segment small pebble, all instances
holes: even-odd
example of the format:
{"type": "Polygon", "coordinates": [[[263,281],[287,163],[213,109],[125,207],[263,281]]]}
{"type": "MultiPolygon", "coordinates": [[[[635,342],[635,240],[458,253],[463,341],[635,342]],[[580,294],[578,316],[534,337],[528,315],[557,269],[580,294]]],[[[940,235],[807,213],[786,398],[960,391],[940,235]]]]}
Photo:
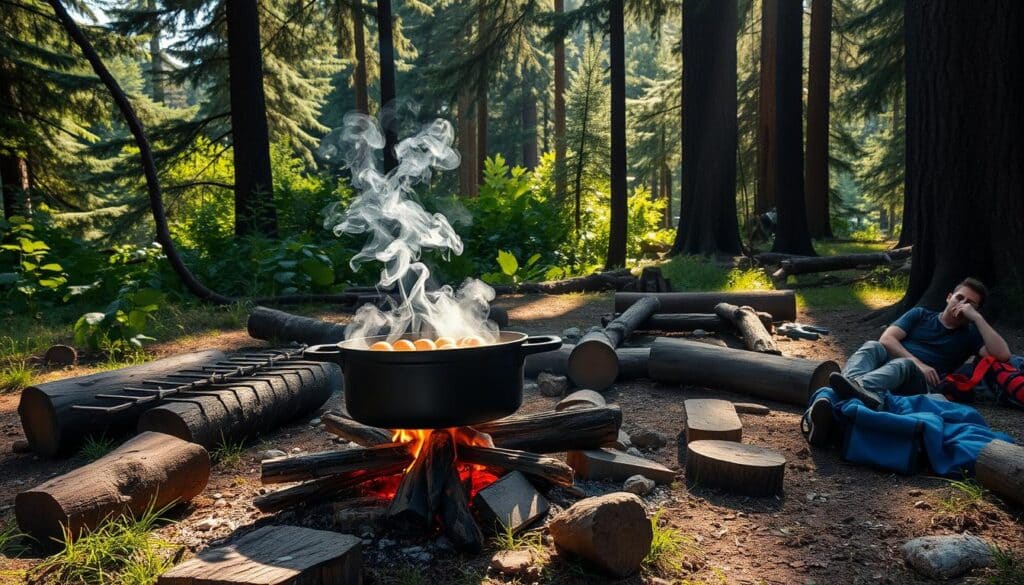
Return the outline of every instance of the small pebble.
{"type": "Polygon", "coordinates": [[[914,503],[914,507],[918,509],[927,510],[933,508],[928,502],[923,500],[919,500],[914,503]]]}
{"type": "Polygon", "coordinates": [[[302,449],[299,447],[295,447],[291,449],[291,453],[293,454],[297,454],[302,452],[302,449]]]}

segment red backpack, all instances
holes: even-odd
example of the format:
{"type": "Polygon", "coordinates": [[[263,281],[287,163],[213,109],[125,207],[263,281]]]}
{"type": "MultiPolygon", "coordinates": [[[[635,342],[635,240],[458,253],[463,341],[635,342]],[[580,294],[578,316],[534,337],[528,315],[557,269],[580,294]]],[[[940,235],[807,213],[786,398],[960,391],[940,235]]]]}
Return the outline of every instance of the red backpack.
{"type": "Polygon", "coordinates": [[[986,356],[978,361],[970,378],[961,374],[950,374],[946,376],[939,388],[948,399],[955,402],[973,402],[975,386],[984,378],[999,391],[1000,399],[1008,401],[1015,406],[1024,407],[1024,373],[1007,362],[1001,362],[990,356],[986,356]]]}

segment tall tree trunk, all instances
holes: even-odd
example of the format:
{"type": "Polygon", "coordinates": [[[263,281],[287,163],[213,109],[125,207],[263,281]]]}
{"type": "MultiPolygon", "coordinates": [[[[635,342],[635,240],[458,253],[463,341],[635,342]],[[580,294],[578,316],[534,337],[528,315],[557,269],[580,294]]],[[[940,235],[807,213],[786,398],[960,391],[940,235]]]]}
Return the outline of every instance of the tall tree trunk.
{"type": "Polygon", "coordinates": [[[983,280],[994,289],[994,300],[1017,297],[1024,282],[1024,248],[1019,242],[1024,226],[1024,118],[1019,114],[1024,95],[1024,3],[1008,0],[980,3],[907,1],[905,8],[906,65],[906,199],[913,204],[914,243],[909,288],[897,310],[918,304],[937,308],[957,282],[970,274],[983,280]]]}
{"type": "MultiPolygon", "coordinates": [[[[488,122],[488,80],[485,78],[478,94],[477,109],[477,145],[476,143],[478,168],[477,183],[483,184],[487,154],[488,122]]],[[[482,8],[477,11],[477,34],[481,37],[489,32],[485,25],[485,12],[482,8]]]]}
{"type": "Polygon", "coordinates": [[[523,137],[522,148],[523,167],[532,170],[538,165],[537,116],[537,103],[528,80],[525,75],[522,81],[523,104],[521,112],[522,133],[523,137]]]}
{"type": "Polygon", "coordinates": [[[664,217],[664,227],[669,228],[673,227],[673,215],[672,196],[673,192],[672,185],[672,176],[671,169],[667,163],[662,163],[661,168],[662,179],[661,182],[664,193],[664,197],[666,201],[666,205],[664,217]]]}
{"type": "Polygon", "coordinates": [[[605,267],[608,269],[624,266],[626,261],[628,206],[627,181],[625,70],[624,9],[624,0],[609,0],[609,38],[611,95],[610,106],[610,128],[611,136],[610,177],[610,215],[609,244],[605,267]]]}
{"type": "Polygon", "coordinates": [[[16,215],[25,215],[28,211],[28,191],[30,186],[28,166],[24,158],[12,155],[0,155],[0,193],[2,193],[4,218],[8,219],[16,215]]]}
{"type": "Polygon", "coordinates": [[[689,207],[683,210],[688,220],[680,224],[671,253],[715,254],[719,253],[736,254],[740,252],[740,245],[736,203],[736,156],[738,129],[737,117],[736,56],[737,7],[735,2],[714,0],[685,0],[683,6],[683,107],[686,120],[683,130],[683,165],[682,187],[689,207]]]}
{"type": "Polygon", "coordinates": [[[231,118],[234,161],[235,233],[240,236],[256,233],[269,237],[277,237],[277,221],[273,198],[273,189],[264,86],[257,0],[234,0],[225,3],[228,39],[231,118]]]}
{"type": "Polygon", "coordinates": [[[803,125],[802,106],[803,102],[802,65],[802,0],[778,0],[776,62],[775,124],[776,146],[773,157],[775,193],[778,212],[778,218],[773,251],[784,253],[807,255],[815,255],[808,230],[807,213],[804,198],[803,152],[803,125]]]}
{"type": "MultiPolygon", "coordinates": [[[[164,86],[165,80],[164,76],[163,57],[160,46],[159,23],[154,22],[154,28],[149,40],[150,78],[152,93],[152,99],[156,102],[161,103],[165,103],[165,95],[164,86]]],[[[154,0],[147,0],[146,5],[147,10],[156,11],[156,4],[154,0]]]]}
{"type": "Polygon", "coordinates": [[[472,94],[467,90],[463,89],[459,94],[457,103],[458,117],[458,147],[461,159],[459,170],[459,181],[460,195],[468,197],[475,197],[478,192],[478,184],[476,180],[476,142],[475,115],[472,108],[472,94]]]}
{"type": "Polygon", "coordinates": [[[355,55],[354,86],[356,109],[359,113],[369,114],[368,82],[364,26],[362,12],[358,7],[354,6],[349,9],[353,30],[353,39],[355,55]]]}
{"type": "MultiPolygon", "coordinates": [[[[564,38],[560,36],[554,40],[554,124],[555,150],[555,192],[558,199],[565,197],[567,173],[566,164],[566,114],[565,91],[566,72],[565,43],[564,38]]],[[[564,13],[564,0],[554,0],[554,11],[556,15],[564,13]]]]}
{"type": "MultiPolygon", "coordinates": [[[[391,4],[391,0],[377,0],[377,10],[376,14],[378,28],[381,108],[395,107],[394,101],[396,96],[396,77],[393,38],[393,24],[391,4]]],[[[385,124],[385,150],[384,155],[385,171],[389,172],[397,166],[397,161],[394,148],[397,143],[397,134],[396,121],[392,119],[385,124]]]]}
{"type": "Polygon", "coordinates": [[[541,136],[541,153],[547,153],[550,149],[550,110],[549,95],[545,90],[544,94],[541,124],[542,131],[541,136]]]}
{"type": "Polygon", "coordinates": [[[806,167],[806,202],[810,235],[814,238],[832,238],[829,208],[829,141],[831,33],[832,0],[813,0],[811,16],[809,57],[806,167]]]}
{"type": "Polygon", "coordinates": [[[776,206],[774,158],[777,140],[775,122],[776,90],[777,31],[778,6],[779,0],[762,0],[758,110],[757,167],[755,201],[755,213],[759,215],[768,211],[776,206]]]}
{"type": "MultiPolygon", "coordinates": [[[[895,248],[910,246],[913,242],[913,209],[912,200],[908,197],[904,187],[903,205],[901,211],[900,236],[895,248]]],[[[894,135],[898,132],[903,132],[905,137],[906,128],[902,106],[901,95],[897,94],[894,98],[892,106],[892,131],[894,135]]],[[[904,156],[905,158],[906,145],[904,143],[904,156]]],[[[904,166],[906,160],[904,157],[904,166]]]]}

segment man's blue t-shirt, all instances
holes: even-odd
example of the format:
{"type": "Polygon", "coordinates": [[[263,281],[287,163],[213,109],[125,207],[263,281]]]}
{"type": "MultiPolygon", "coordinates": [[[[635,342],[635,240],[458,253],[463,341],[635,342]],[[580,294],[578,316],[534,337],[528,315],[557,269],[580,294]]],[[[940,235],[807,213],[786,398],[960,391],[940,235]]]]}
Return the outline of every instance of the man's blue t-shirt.
{"type": "Polygon", "coordinates": [[[964,327],[950,329],[943,325],[939,319],[940,313],[920,307],[915,307],[907,312],[892,324],[906,332],[907,336],[900,342],[910,353],[926,364],[936,369],[941,377],[959,367],[968,358],[978,352],[984,344],[983,339],[974,324],[970,323],[964,327]]]}

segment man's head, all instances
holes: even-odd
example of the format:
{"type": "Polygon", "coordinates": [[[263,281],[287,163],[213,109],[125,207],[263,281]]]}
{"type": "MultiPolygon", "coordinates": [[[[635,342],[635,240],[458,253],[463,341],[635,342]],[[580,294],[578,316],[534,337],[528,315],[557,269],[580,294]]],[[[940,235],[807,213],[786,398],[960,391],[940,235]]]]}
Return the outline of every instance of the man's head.
{"type": "Polygon", "coordinates": [[[987,287],[979,280],[969,276],[959,283],[952,292],[947,295],[944,312],[947,321],[960,326],[966,325],[968,320],[960,314],[958,307],[965,305],[970,305],[975,309],[979,309],[983,304],[988,294],[987,287]]]}

